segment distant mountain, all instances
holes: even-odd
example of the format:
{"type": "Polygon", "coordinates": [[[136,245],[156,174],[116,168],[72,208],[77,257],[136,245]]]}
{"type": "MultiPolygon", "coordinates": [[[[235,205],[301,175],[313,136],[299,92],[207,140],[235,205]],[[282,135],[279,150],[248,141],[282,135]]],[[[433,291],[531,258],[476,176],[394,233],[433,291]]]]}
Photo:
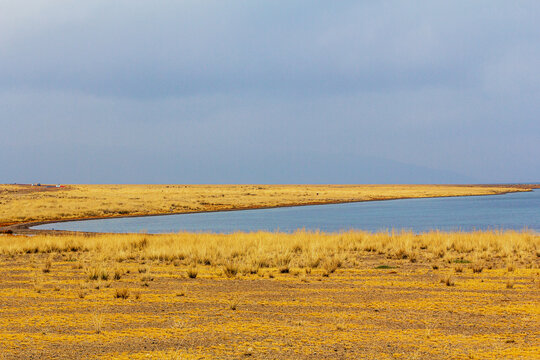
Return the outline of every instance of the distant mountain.
{"type": "Polygon", "coordinates": [[[390,184],[395,183],[420,184],[433,183],[440,184],[477,183],[476,179],[455,172],[435,169],[398,162],[392,160],[368,157],[328,155],[326,156],[293,156],[254,158],[247,156],[240,159],[216,163],[211,160],[212,166],[200,167],[192,173],[196,177],[188,180],[193,183],[208,182],[208,179],[220,179],[219,183],[268,183],[329,184],[333,183],[340,184],[390,184]]]}

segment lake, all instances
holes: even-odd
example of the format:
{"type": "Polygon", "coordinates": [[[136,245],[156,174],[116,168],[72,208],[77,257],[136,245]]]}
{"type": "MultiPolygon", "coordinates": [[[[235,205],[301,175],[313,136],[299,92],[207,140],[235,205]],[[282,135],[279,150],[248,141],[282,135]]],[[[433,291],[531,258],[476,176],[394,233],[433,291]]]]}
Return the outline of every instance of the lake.
{"type": "Polygon", "coordinates": [[[213,212],[188,214],[75,221],[47,224],[34,227],[35,229],[125,233],[147,232],[152,233],[167,233],[183,231],[229,233],[237,231],[251,232],[261,230],[290,232],[300,229],[334,232],[356,229],[371,231],[407,229],[416,232],[421,232],[436,229],[446,231],[460,230],[464,231],[494,229],[511,229],[520,230],[526,228],[540,232],[540,189],[530,192],[514,193],[499,195],[392,200],[322,205],[301,206],[267,209],[213,212]]]}

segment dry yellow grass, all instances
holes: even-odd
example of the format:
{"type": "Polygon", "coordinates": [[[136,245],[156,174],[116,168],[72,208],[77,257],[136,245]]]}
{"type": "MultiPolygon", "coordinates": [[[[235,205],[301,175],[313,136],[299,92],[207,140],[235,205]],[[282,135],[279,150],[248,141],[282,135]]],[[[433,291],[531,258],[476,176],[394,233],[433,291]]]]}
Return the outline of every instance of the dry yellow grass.
{"type": "MultiPolygon", "coordinates": [[[[357,261],[356,256],[365,252],[372,252],[394,259],[405,259],[411,262],[428,261],[454,262],[459,264],[455,268],[462,272],[465,264],[477,265],[483,262],[504,259],[504,267],[508,262],[532,264],[537,261],[540,250],[540,235],[534,232],[518,231],[443,232],[435,231],[419,234],[408,232],[391,232],[371,233],[359,231],[332,233],[298,231],[292,234],[267,232],[222,234],[205,233],[149,234],[99,234],[94,236],[68,235],[4,236],[0,238],[0,254],[9,255],[45,253],[83,253],[101,261],[155,260],[189,265],[192,269],[198,265],[224,267],[226,274],[231,274],[235,268],[239,271],[248,266],[255,274],[259,268],[275,267],[300,268],[326,268],[330,274],[339,266],[355,267],[357,261]]],[[[100,266],[93,266],[88,272],[90,278],[106,280],[119,270],[115,267],[109,271],[100,266]]],[[[46,269],[51,268],[49,261],[46,269]]]]}
{"type": "Polygon", "coordinates": [[[300,231],[296,233],[238,233],[226,235],[185,233],[157,235],[129,234],[85,236],[73,235],[0,236],[0,349],[6,359],[34,358],[107,359],[235,359],[247,357],[284,359],[401,358],[534,358],[540,347],[535,335],[539,332],[538,316],[540,235],[531,232],[495,231],[467,233],[380,233],[350,232],[333,234],[300,231]],[[481,273],[475,272],[480,263],[483,268],[481,273]],[[463,269],[458,274],[454,270],[458,265],[463,269]]]}
{"type": "Polygon", "coordinates": [[[251,208],[358,201],[404,198],[454,196],[496,194],[515,191],[527,191],[523,188],[492,186],[418,185],[70,185],[65,188],[47,190],[38,188],[13,185],[0,185],[0,225],[32,221],[155,214],[251,208]]]}
{"type": "MultiPolygon", "coordinates": [[[[8,359],[33,358],[172,359],[305,358],[334,359],[347,358],[531,358],[540,351],[540,346],[532,335],[539,333],[537,300],[540,293],[540,235],[530,231],[432,232],[417,234],[409,232],[377,233],[354,231],[339,233],[298,231],[292,234],[263,232],[223,234],[198,233],[148,234],[47,235],[23,236],[0,235],[0,357],[8,359]]],[[[63,190],[37,191],[0,185],[0,223],[7,223],[104,216],[138,215],[413,197],[479,195],[521,190],[516,188],[451,186],[166,186],[96,186],[76,185],[63,190]]]]}

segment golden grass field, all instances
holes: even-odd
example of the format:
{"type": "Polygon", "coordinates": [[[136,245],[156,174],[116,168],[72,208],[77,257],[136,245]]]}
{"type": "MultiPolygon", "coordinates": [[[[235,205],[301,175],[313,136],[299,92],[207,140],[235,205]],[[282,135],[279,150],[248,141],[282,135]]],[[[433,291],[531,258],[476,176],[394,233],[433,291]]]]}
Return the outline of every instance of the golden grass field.
{"type": "Polygon", "coordinates": [[[208,211],[313,204],[405,198],[497,194],[515,191],[526,191],[527,188],[496,186],[414,185],[69,185],[64,188],[52,189],[15,185],[0,185],[0,225],[34,221],[139,215],[208,211]]]}
{"type": "MultiPolygon", "coordinates": [[[[354,231],[334,234],[300,231],[291,234],[266,232],[223,234],[185,233],[154,235],[144,234],[68,234],[0,235],[0,359],[366,359],[537,359],[540,352],[540,234],[528,231],[436,232],[417,234],[408,232],[372,233],[354,231]]],[[[475,195],[515,191],[521,188],[449,186],[275,186],[261,185],[216,186],[72,185],[60,190],[44,190],[8,185],[0,187],[0,224],[84,217],[199,211],[407,197],[475,195]]]]}
{"type": "Polygon", "coordinates": [[[85,236],[73,235],[0,236],[0,351],[4,359],[58,358],[63,359],[228,359],[257,358],[270,359],[413,358],[534,359],[539,353],[540,235],[526,232],[426,233],[378,233],[350,232],[338,234],[300,232],[291,234],[259,232],[223,235],[186,233],[159,235],[131,234],[85,236]]]}

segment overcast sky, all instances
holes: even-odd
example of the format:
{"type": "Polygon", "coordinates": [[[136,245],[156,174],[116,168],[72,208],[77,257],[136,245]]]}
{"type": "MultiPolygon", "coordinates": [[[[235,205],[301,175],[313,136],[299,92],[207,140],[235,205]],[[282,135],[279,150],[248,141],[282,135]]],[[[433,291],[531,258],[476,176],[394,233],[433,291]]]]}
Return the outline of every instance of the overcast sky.
{"type": "Polygon", "coordinates": [[[540,182],[540,1],[524,1],[314,1],[274,0],[112,1],[0,0],[0,182],[91,183],[456,183],[540,182]]]}

